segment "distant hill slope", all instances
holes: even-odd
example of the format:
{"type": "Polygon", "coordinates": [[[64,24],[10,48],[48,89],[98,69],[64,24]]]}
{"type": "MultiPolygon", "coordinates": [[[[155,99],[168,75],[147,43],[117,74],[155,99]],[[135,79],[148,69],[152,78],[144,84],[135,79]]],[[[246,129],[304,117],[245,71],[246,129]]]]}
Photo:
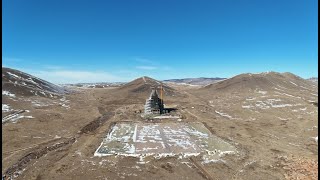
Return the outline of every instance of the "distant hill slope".
{"type": "Polygon", "coordinates": [[[122,85],[126,83],[123,82],[98,82],[94,83],[84,83],[68,84],[62,84],[65,86],[73,86],[77,87],[90,88],[100,88],[113,87],[117,87],[122,85]]]}
{"type": "Polygon", "coordinates": [[[151,88],[153,87],[157,88],[158,91],[159,89],[162,84],[164,95],[171,96],[179,93],[176,90],[169,86],[157,80],[153,79],[149,77],[144,76],[140,78],[138,78],[119,87],[119,90],[124,90],[130,93],[141,94],[149,93],[151,92],[151,88]]]}
{"type": "Polygon", "coordinates": [[[164,82],[169,82],[178,83],[182,83],[194,85],[206,85],[211,84],[225,79],[227,78],[218,78],[220,77],[212,78],[207,78],[202,77],[198,78],[190,78],[176,79],[172,79],[162,81],[164,82]]]}
{"type": "Polygon", "coordinates": [[[29,96],[35,96],[52,97],[55,95],[62,95],[69,92],[66,88],[56,85],[36,77],[26,73],[14,69],[2,67],[2,94],[6,94],[7,93],[16,95],[29,96]]]}
{"type": "Polygon", "coordinates": [[[308,79],[307,80],[315,83],[318,84],[318,78],[317,77],[313,77],[308,79]]]}
{"type": "Polygon", "coordinates": [[[144,104],[146,100],[149,96],[152,90],[152,88],[156,88],[158,92],[159,97],[160,95],[160,88],[162,84],[163,90],[163,97],[165,104],[169,103],[169,104],[173,102],[172,99],[176,99],[178,100],[182,98],[180,97],[185,97],[186,95],[173,88],[168,85],[157,80],[153,79],[149,77],[143,76],[120,86],[120,87],[109,89],[108,92],[103,96],[107,98],[102,98],[102,99],[98,101],[103,104],[144,104]]]}
{"type": "Polygon", "coordinates": [[[254,74],[249,73],[247,74],[241,74],[225,80],[212,84],[205,86],[194,91],[193,93],[200,97],[205,99],[220,98],[224,99],[234,97],[238,98],[249,97],[254,97],[260,94],[261,98],[274,97],[277,99],[277,97],[285,97],[286,99],[290,99],[300,103],[303,101],[310,102],[317,102],[318,92],[318,85],[314,83],[304,79],[291,73],[264,72],[266,73],[254,74]]]}
{"type": "Polygon", "coordinates": [[[291,73],[264,72],[266,73],[254,74],[249,73],[245,74],[241,74],[225,80],[212,84],[206,86],[198,90],[202,91],[204,90],[221,91],[225,92],[232,91],[240,91],[244,90],[245,91],[249,89],[254,90],[258,88],[259,89],[269,90],[277,88],[288,89],[295,89],[293,90],[301,89],[305,89],[307,88],[314,89],[315,85],[311,82],[304,79],[291,73]]]}
{"type": "Polygon", "coordinates": [[[189,93],[194,95],[208,105],[215,109],[213,113],[218,117],[224,119],[246,121],[252,123],[256,121],[263,120],[267,125],[267,122],[291,121],[297,124],[309,122],[309,118],[314,118],[318,112],[318,85],[291,73],[264,72],[266,73],[253,74],[249,73],[245,74],[241,74],[225,80],[197,89],[188,91],[189,93]]]}

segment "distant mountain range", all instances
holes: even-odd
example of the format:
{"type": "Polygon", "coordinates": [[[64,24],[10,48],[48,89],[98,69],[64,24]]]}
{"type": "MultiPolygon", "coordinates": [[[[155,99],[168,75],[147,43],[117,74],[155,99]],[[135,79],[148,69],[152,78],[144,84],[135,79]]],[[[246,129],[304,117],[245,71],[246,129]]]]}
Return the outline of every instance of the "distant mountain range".
{"type": "Polygon", "coordinates": [[[84,83],[68,84],[64,84],[61,86],[74,86],[78,87],[91,88],[98,88],[113,87],[117,87],[122,85],[126,83],[123,82],[99,82],[95,83],[84,83]]]}
{"type": "Polygon", "coordinates": [[[306,80],[308,80],[317,84],[318,84],[318,78],[316,77],[312,77],[308,79],[306,80]]]}
{"type": "MultiPolygon", "coordinates": [[[[117,87],[127,84],[127,82],[105,82],[89,83],[85,83],[67,84],[55,85],[46,81],[35,77],[20,71],[8,68],[3,67],[2,78],[3,80],[2,85],[6,84],[5,87],[8,88],[8,86],[25,86],[29,88],[34,89],[60,94],[66,93],[68,91],[63,87],[68,86],[73,86],[89,88],[103,88],[112,86],[117,87]],[[35,81],[34,83],[33,78],[35,81]]],[[[227,78],[216,77],[212,78],[200,77],[198,78],[192,78],[170,79],[164,80],[161,82],[168,83],[184,84],[191,85],[199,85],[204,86],[212,84],[227,79],[227,78]]],[[[318,77],[312,77],[307,79],[305,79],[312,82],[318,84],[318,77]]],[[[150,79],[152,78],[147,78],[150,79]]]]}
{"type": "Polygon", "coordinates": [[[227,79],[225,78],[216,77],[214,78],[209,78],[201,77],[199,78],[190,78],[176,79],[172,79],[162,81],[164,82],[181,83],[185,84],[198,85],[206,85],[210,84],[223,80],[227,79]]]}
{"type": "MultiPolygon", "coordinates": [[[[175,83],[180,84],[198,85],[207,85],[212,84],[226,79],[228,78],[219,78],[221,77],[209,78],[201,77],[199,78],[191,78],[173,79],[163,80],[163,82],[175,83]]],[[[316,83],[317,85],[318,83],[318,78],[316,77],[312,77],[307,79],[306,80],[316,83]]]]}

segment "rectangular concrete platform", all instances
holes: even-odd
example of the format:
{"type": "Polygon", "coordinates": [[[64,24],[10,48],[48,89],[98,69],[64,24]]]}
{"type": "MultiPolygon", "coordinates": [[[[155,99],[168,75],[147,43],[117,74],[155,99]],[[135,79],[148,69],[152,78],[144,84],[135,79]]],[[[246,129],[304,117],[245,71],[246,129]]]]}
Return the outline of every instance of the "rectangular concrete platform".
{"type": "Polygon", "coordinates": [[[202,152],[231,151],[235,149],[231,145],[223,141],[219,138],[211,134],[209,130],[201,123],[127,123],[119,123],[115,124],[103,140],[103,141],[95,153],[95,156],[106,156],[116,154],[131,156],[150,154],[199,154],[202,152]]]}

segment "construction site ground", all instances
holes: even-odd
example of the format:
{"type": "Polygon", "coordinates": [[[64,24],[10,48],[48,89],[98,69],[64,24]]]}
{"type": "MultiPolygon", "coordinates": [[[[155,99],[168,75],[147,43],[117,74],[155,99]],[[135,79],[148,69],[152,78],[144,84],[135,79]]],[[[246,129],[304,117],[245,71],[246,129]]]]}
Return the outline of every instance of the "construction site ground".
{"type": "MultiPolygon", "coordinates": [[[[271,113],[263,113],[271,109],[263,109],[256,113],[243,108],[243,100],[249,97],[258,99],[258,93],[254,98],[251,93],[239,95],[235,93],[217,97],[208,94],[201,97],[193,93],[193,87],[180,87],[181,96],[165,96],[165,103],[177,107],[176,115],[180,116],[180,119],[157,119],[150,122],[140,116],[139,110],[142,110],[146,95],[125,94],[114,90],[116,88],[86,89],[76,89],[77,93],[66,95],[70,109],[54,103],[47,106],[34,106],[25,104],[24,107],[32,112],[33,119],[21,119],[14,123],[9,122],[2,125],[2,174],[17,179],[147,179],[191,179],[253,179],[287,179],[301,177],[312,179],[319,177],[316,170],[318,166],[318,143],[313,139],[317,134],[317,108],[311,104],[306,106],[307,110],[301,112],[298,119],[293,106],[277,109],[271,113]],[[154,153],[158,154],[170,152],[167,147],[163,151],[155,151],[163,145],[174,149],[175,155],[166,157],[150,156],[141,156],[133,157],[117,154],[116,150],[124,149],[114,144],[114,155],[102,156],[94,156],[102,142],[115,127],[121,125],[129,127],[128,134],[131,138],[136,133],[135,143],[129,137],[128,142],[135,145],[135,151],[127,151],[140,154],[154,153]],[[189,134],[182,131],[177,135],[185,135],[171,141],[177,144],[182,139],[191,141],[185,149],[164,140],[169,136],[161,131],[168,127],[173,132],[184,128],[189,124],[199,124],[198,131],[215,138],[226,145],[220,151],[232,151],[237,153],[227,153],[210,159],[202,156],[204,152],[199,142],[189,134]],[[146,143],[137,142],[144,128],[153,127],[160,132],[161,141],[153,137],[140,138],[146,143]],[[182,157],[184,153],[203,153],[200,155],[182,157]],[[287,117],[279,116],[286,111],[287,117]]],[[[216,140],[203,145],[213,148],[208,150],[214,152],[216,140]]],[[[50,104],[51,100],[46,98],[36,97],[38,101],[50,104]]],[[[115,138],[122,138],[121,131],[115,138]]],[[[111,152],[110,148],[106,153],[111,152]]]]}

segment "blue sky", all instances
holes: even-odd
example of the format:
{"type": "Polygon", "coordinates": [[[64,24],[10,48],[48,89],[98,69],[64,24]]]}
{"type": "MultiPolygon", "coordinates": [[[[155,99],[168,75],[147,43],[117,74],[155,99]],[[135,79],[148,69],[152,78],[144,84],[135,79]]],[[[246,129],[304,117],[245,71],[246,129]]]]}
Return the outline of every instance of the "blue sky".
{"type": "Polygon", "coordinates": [[[3,0],[2,25],[2,52],[3,66],[22,70],[55,83],[64,83],[108,81],[129,81],[135,78],[146,75],[160,80],[174,78],[197,77],[230,77],[242,73],[254,73],[268,71],[291,72],[305,78],[318,77],[318,0],[243,0],[239,1],[231,0],[95,0],[27,0],[3,0]]]}

